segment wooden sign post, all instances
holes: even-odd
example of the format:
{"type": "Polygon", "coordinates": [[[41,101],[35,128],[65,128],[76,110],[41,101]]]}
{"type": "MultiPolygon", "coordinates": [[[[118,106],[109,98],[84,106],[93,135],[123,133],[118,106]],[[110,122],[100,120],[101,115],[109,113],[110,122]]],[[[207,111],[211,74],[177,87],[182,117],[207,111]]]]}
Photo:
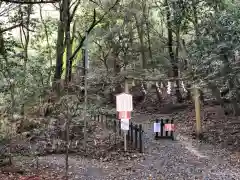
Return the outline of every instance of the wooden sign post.
{"type": "Polygon", "coordinates": [[[130,113],[133,109],[132,99],[132,95],[130,94],[128,94],[128,86],[127,79],[125,79],[125,93],[118,94],[116,97],[116,109],[118,113],[119,111],[119,116],[121,119],[121,128],[124,132],[124,151],[127,151],[127,133],[129,129],[129,119],[131,118],[131,114],[130,113]]]}
{"type": "Polygon", "coordinates": [[[196,86],[194,89],[194,96],[195,106],[196,122],[196,136],[199,140],[201,137],[202,133],[201,118],[201,114],[200,116],[201,111],[200,106],[200,93],[198,88],[196,86]]]}

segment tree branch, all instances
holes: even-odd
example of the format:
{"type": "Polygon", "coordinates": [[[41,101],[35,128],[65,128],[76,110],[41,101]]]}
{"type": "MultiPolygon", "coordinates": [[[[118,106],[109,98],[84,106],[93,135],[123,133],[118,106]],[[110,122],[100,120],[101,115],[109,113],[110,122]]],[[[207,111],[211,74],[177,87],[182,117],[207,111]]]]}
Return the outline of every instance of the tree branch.
{"type": "MultiPolygon", "coordinates": [[[[118,4],[120,0],[116,0],[114,4],[108,9],[108,11],[103,14],[101,18],[97,21],[96,20],[96,11],[94,8],[93,20],[91,25],[86,32],[89,34],[96,25],[100,23],[109,12],[111,10],[118,4]]],[[[85,35],[84,35],[80,42],[78,46],[72,55],[70,59],[70,61],[72,61],[78,52],[81,48],[86,37],[85,35]]]]}
{"type": "Polygon", "coordinates": [[[97,2],[93,0],[88,0],[91,2],[99,6],[100,6],[98,2],[97,4],[97,2]]]}
{"type": "Polygon", "coordinates": [[[81,0],[78,0],[76,5],[74,7],[72,13],[70,17],[70,21],[72,21],[73,18],[77,9],[80,4],[81,0]]]}
{"type": "Polygon", "coordinates": [[[8,3],[23,4],[33,4],[48,3],[56,3],[61,1],[59,0],[34,0],[30,1],[26,0],[1,0],[4,2],[8,3]]]}
{"type": "Polygon", "coordinates": [[[4,33],[5,32],[16,28],[22,26],[22,23],[18,24],[17,24],[7,28],[0,30],[0,33],[4,33]]]}

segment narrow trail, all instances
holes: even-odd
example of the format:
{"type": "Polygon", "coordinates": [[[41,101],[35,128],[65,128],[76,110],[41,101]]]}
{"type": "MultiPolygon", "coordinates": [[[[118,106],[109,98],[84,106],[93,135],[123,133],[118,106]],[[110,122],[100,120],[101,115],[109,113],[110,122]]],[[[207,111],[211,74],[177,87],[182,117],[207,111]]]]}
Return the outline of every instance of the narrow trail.
{"type": "MultiPolygon", "coordinates": [[[[226,180],[240,180],[240,162],[234,166],[229,161],[229,153],[216,149],[212,146],[208,144],[203,144],[197,143],[185,137],[178,134],[175,141],[169,140],[154,140],[153,123],[142,121],[143,126],[144,124],[145,138],[145,151],[146,155],[145,159],[140,166],[147,167],[146,171],[150,174],[152,174],[153,179],[174,179],[178,180],[182,179],[184,180],[201,179],[226,180]]],[[[139,119],[143,118],[142,114],[134,118],[139,119]]],[[[145,117],[145,119],[153,119],[153,117],[145,117]]]]}
{"type": "MultiPolygon", "coordinates": [[[[211,145],[205,144],[198,144],[193,141],[191,141],[186,137],[178,135],[176,141],[168,140],[154,140],[153,128],[151,123],[148,121],[141,121],[141,120],[154,118],[148,116],[139,114],[135,118],[144,125],[145,135],[144,133],[145,148],[144,157],[140,161],[132,160],[123,161],[103,162],[99,160],[94,160],[77,157],[69,157],[69,169],[72,180],[129,180],[133,179],[144,180],[150,179],[155,180],[231,180],[240,180],[240,163],[236,164],[231,164],[228,153],[224,151],[214,149],[211,145]]],[[[58,156],[48,156],[40,158],[40,163],[47,164],[56,170],[64,171],[65,160],[63,156],[58,156]]]]}

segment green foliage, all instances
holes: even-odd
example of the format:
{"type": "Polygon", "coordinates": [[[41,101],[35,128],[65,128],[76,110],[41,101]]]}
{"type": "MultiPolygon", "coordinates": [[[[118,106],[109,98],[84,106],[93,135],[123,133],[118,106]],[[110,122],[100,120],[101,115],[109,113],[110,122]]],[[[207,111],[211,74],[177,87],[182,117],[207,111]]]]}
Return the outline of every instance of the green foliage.
{"type": "MultiPolygon", "coordinates": [[[[73,53],[81,41],[85,32],[91,25],[93,21],[93,9],[96,8],[96,22],[102,17],[102,21],[91,31],[89,38],[90,70],[89,85],[92,98],[90,103],[101,105],[107,102],[107,98],[121,82],[125,75],[145,79],[162,79],[167,78],[173,66],[169,56],[166,12],[167,6],[170,10],[170,21],[173,34],[173,51],[178,61],[177,65],[182,75],[188,75],[190,83],[194,81],[207,83],[212,82],[216,83],[218,87],[230,87],[229,79],[238,82],[238,62],[235,55],[239,50],[240,34],[239,25],[240,13],[238,5],[234,5],[227,0],[211,1],[207,0],[199,1],[192,0],[144,1],[134,1],[130,2],[126,1],[122,2],[110,11],[109,9],[110,3],[104,4],[85,3],[80,5],[72,19],[71,28],[71,44],[73,53]],[[186,58],[188,62],[188,68],[183,68],[186,58]],[[142,65],[146,60],[146,66],[143,70],[142,65]],[[182,40],[186,41],[186,47],[182,44],[182,40]]],[[[0,57],[1,78],[0,87],[2,99],[0,104],[11,104],[12,99],[11,95],[14,91],[15,106],[19,107],[24,104],[39,100],[44,95],[46,90],[51,87],[57,55],[56,51],[57,35],[59,19],[53,17],[41,18],[34,16],[36,12],[32,8],[29,27],[30,35],[30,43],[28,47],[26,67],[24,61],[26,59],[24,49],[24,41],[9,32],[3,34],[4,40],[4,52],[0,57]]],[[[27,18],[27,4],[10,14],[9,23],[19,23],[22,19],[26,24],[27,18]]],[[[62,77],[65,77],[66,63],[66,46],[63,47],[63,70],[62,77]]],[[[74,58],[73,67],[82,60],[82,54],[81,49],[74,58]]],[[[237,82],[231,89],[238,88],[237,82]]],[[[74,80],[82,79],[77,76],[74,80]]],[[[7,27],[2,24],[1,28],[7,27]]],[[[76,72],[74,67],[72,73],[76,72]]],[[[24,39],[24,33],[21,38],[24,39]]]]}
{"type": "Polygon", "coordinates": [[[222,87],[226,83],[228,78],[233,78],[237,76],[238,72],[236,68],[234,68],[237,62],[236,60],[235,53],[239,51],[240,43],[239,45],[240,39],[239,40],[240,34],[240,20],[239,22],[240,14],[239,7],[232,7],[230,6],[223,12],[208,16],[201,22],[200,29],[201,34],[199,35],[201,40],[200,45],[197,41],[190,42],[192,63],[196,70],[196,73],[200,75],[203,79],[213,81],[217,81],[221,82],[222,87]],[[230,68],[230,71],[226,71],[226,68],[230,68]]]}
{"type": "Polygon", "coordinates": [[[20,108],[20,105],[28,103],[32,101],[38,101],[40,96],[44,95],[44,91],[50,84],[51,73],[54,68],[49,65],[49,61],[55,56],[53,52],[49,57],[50,49],[54,49],[54,38],[53,29],[54,31],[53,21],[49,20],[49,27],[52,27],[52,30],[49,34],[51,47],[47,47],[46,38],[42,25],[35,27],[37,31],[31,36],[31,45],[28,52],[28,57],[26,66],[25,68],[24,61],[24,50],[22,46],[22,42],[17,38],[10,33],[5,34],[4,38],[5,58],[2,54],[1,59],[0,66],[2,70],[1,79],[1,92],[5,97],[1,100],[0,104],[6,107],[10,105],[12,100],[10,97],[12,92],[10,90],[10,86],[14,83],[14,95],[16,110],[20,108]],[[9,80],[11,80],[12,84],[9,84],[9,80]]]}

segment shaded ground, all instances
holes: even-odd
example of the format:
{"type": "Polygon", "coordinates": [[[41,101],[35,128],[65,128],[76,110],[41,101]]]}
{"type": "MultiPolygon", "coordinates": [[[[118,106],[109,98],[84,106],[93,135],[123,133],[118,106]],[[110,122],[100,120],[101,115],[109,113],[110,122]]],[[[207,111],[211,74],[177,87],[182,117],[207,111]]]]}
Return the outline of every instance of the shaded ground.
{"type": "MultiPolygon", "coordinates": [[[[217,107],[206,106],[202,111],[203,127],[204,133],[206,138],[204,142],[199,142],[191,138],[192,131],[194,133],[194,109],[190,106],[177,105],[173,107],[170,105],[165,106],[156,104],[156,106],[149,105],[146,113],[135,113],[132,121],[143,124],[145,133],[144,136],[144,154],[139,154],[135,152],[131,152],[125,153],[111,148],[112,143],[108,143],[107,139],[113,143],[114,138],[114,134],[109,133],[105,127],[100,128],[96,127],[94,131],[99,133],[91,137],[95,140],[88,143],[90,154],[84,158],[83,153],[73,156],[72,154],[69,159],[69,171],[70,179],[75,180],[128,180],[132,179],[145,180],[149,179],[158,180],[191,180],[196,179],[201,180],[205,179],[212,180],[240,180],[240,171],[239,134],[239,129],[237,118],[229,117],[224,116],[217,107]],[[157,118],[163,117],[174,118],[177,126],[176,141],[166,140],[154,140],[153,127],[153,121],[157,118]]],[[[59,175],[64,174],[65,166],[65,159],[64,155],[48,155],[39,158],[40,169],[45,169],[59,175]]],[[[120,147],[122,147],[121,140],[118,140],[120,147]]],[[[29,166],[29,161],[25,166],[29,166]]]]}
{"type": "MultiPolygon", "coordinates": [[[[221,107],[217,106],[212,106],[208,105],[203,107],[201,113],[202,125],[203,129],[204,141],[209,143],[220,148],[225,148],[235,153],[240,153],[240,117],[233,117],[224,115],[224,113],[221,107]]],[[[178,128],[181,133],[187,136],[191,136],[194,131],[195,127],[195,112],[193,108],[190,108],[175,114],[173,117],[178,123],[178,128]]]]}
{"type": "MultiPolygon", "coordinates": [[[[240,179],[239,166],[240,163],[232,162],[228,153],[228,152],[215,149],[211,146],[206,144],[198,144],[198,148],[196,147],[197,143],[193,141],[190,141],[183,136],[177,136],[179,137],[177,141],[165,140],[154,141],[152,135],[152,128],[146,125],[145,128],[146,133],[145,140],[145,155],[139,157],[138,154],[123,153],[119,158],[109,162],[105,162],[104,160],[94,160],[75,156],[71,156],[69,160],[71,179],[81,180],[111,180],[116,179],[120,180],[141,179],[139,180],[151,178],[154,179],[165,179],[169,180],[173,179],[180,180],[204,179],[223,180],[236,180],[240,179]]],[[[65,163],[64,156],[60,155],[51,156],[46,156],[39,159],[40,164],[44,164],[55,171],[63,172],[65,163]]]]}
{"type": "MultiPolygon", "coordinates": [[[[70,179],[77,180],[128,180],[133,179],[144,180],[152,178],[154,180],[191,180],[196,179],[201,180],[205,179],[212,180],[240,180],[240,163],[229,151],[216,148],[215,146],[204,143],[201,143],[179,134],[176,141],[166,140],[161,140],[155,141],[153,137],[152,122],[146,121],[146,119],[154,119],[154,117],[164,115],[156,115],[136,114],[133,121],[144,123],[145,137],[145,152],[142,156],[136,153],[126,153],[120,152],[117,156],[113,152],[108,154],[115,157],[110,160],[108,158],[102,159],[96,159],[84,158],[77,156],[71,156],[69,160],[69,169],[71,177],[70,179]]],[[[42,157],[39,160],[40,164],[46,166],[50,169],[63,173],[64,171],[65,160],[63,155],[52,155],[48,156],[42,157]]]]}
{"type": "MultiPolygon", "coordinates": [[[[148,154],[144,163],[144,164],[152,166],[150,173],[152,173],[154,178],[157,178],[157,176],[162,176],[162,179],[215,179],[236,179],[236,180],[240,179],[240,175],[239,171],[240,167],[240,159],[233,158],[233,154],[225,150],[219,149],[214,146],[204,143],[202,143],[192,140],[186,136],[180,135],[178,130],[177,141],[174,142],[170,140],[162,140],[154,141],[153,138],[152,122],[150,125],[145,125],[146,137],[146,153],[148,154]]],[[[146,123],[146,119],[154,119],[159,116],[161,117],[165,116],[168,117],[168,115],[145,115],[139,114],[134,117],[139,122],[144,122],[146,123]]]]}

